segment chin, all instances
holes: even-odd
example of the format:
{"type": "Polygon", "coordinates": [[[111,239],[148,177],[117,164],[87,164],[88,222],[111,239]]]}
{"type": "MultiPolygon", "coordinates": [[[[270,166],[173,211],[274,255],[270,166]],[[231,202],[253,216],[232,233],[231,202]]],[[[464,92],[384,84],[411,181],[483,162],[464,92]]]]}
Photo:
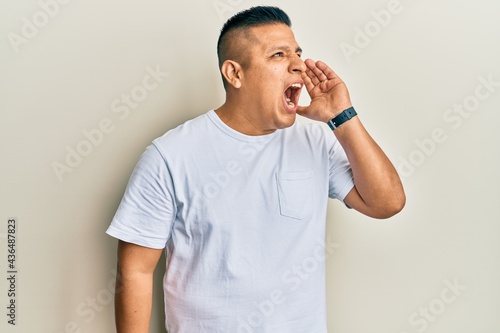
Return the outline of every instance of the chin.
{"type": "Polygon", "coordinates": [[[296,114],[289,114],[289,113],[285,116],[287,117],[283,117],[280,120],[278,129],[282,129],[287,128],[291,126],[295,123],[296,119],[296,114]]]}

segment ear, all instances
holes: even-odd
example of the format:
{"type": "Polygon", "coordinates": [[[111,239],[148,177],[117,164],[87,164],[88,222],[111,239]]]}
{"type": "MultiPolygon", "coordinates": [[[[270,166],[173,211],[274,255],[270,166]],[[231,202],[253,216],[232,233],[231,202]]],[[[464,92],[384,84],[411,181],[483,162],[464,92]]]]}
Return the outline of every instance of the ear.
{"type": "Polygon", "coordinates": [[[241,86],[242,72],[242,68],[240,64],[232,60],[227,60],[222,64],[221,71],[222,75],[223,75],[227,82],[229,84],[238,90],[241,86]]]}

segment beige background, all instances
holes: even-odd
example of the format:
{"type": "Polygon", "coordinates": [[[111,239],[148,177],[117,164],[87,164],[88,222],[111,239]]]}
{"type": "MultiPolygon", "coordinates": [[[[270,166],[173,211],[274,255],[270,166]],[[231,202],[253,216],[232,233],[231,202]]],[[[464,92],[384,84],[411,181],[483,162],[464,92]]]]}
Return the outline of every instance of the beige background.
{"type": "MultiPolygon", "coordinates": [[[[403,213],[387,221],[370,220],[334,201],[329,207],[328,234],[339,246],[328,260],[328,319],[330,333],[500,332],[500,192],[500,156],[498,126],[500,120],[499,1],[430,0],[314,1],[269,1],[289,12],[305,56],[327,61],[346,81],[361,119],[403,174],[408,201],[403,213]],[[453,111],[453,106],[466,103],[461,115],[453,111]],[[497,83],[488,88],[482,82],[489,79],[497,83]],[[390,19],[379,11],[391,9],[390,19]],[[359,31],[367,29],[369,35],[363,37],[359,31]]],[[[148,1],[0,1],[1,30],[0,51],[1,154],[0,173],[0,267],[6,276],[6,225],[8,217],[18,218],[18,314],[16,327],[6,324],[7,280],[0,278],[1,305],[0,328],[1,332],[112,332],[114,328],[111,298],[116,241],[104,234],[118,204],[138,156],[153,139],[186,120],[221,105],[224,96],[216,64],[215,43],[222,24],[232,13],[263,2],[246,0],[148,1]],[[56,174],[54,163],[66,164],[67,149],[79,149],[88,155],[56,174]],[[141,86],[150,69],[163,72],[157,83],[148,79],[150,91],[141,86]],[[123,93],[136,95],[138,102],[127,111],[120,99],[123,93]],[[102,138],[96,135],[90,147],[82,130],[91,132],[101,125],[102,138]],[[30,29],[24,18],[39,25],[30,29]]],[[[159,266],[151,332],[164,332],[159,266]]]]}

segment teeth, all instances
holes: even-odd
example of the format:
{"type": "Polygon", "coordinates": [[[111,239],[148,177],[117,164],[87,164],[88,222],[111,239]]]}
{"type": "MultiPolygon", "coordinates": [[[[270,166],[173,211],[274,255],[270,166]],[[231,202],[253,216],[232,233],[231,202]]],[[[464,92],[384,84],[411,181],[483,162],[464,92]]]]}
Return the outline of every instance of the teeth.
{"type": "MultiPolygon", "coordinates": [[[[291,97],[285,96],[286,104],[287,102],[288,107],[293,108],[295,107],[295,103],[293,101],[292,103],[291,97]]],[[[303,84],[301,83],[294,83],[290,85],[289,89],[297,90],[298,89],[302,88],[303,84]]]]}

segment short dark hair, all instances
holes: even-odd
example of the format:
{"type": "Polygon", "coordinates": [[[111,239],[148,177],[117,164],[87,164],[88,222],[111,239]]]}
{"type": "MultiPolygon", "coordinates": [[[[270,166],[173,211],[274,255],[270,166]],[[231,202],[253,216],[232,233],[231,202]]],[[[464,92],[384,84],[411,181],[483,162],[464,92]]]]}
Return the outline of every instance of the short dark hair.
{"type": "MultiPolygon", "coordinates": [[[[229,40],[233,32],[238,31],[244,31],[249,28],[268,24],[284,24],[291,28],[292,23],[288,15],[284,11],[277,7],[269,6],[256,6],[240,12],[231,17],[223,26],[220,33],[217,44],[217,51],[219,66],[219,68],[222,68],[222,64],[229,58],[229,54],[231,53],[229,40]]],[[[224,86],[226,87],[226,81],[223,75],[224,86]]]]}

